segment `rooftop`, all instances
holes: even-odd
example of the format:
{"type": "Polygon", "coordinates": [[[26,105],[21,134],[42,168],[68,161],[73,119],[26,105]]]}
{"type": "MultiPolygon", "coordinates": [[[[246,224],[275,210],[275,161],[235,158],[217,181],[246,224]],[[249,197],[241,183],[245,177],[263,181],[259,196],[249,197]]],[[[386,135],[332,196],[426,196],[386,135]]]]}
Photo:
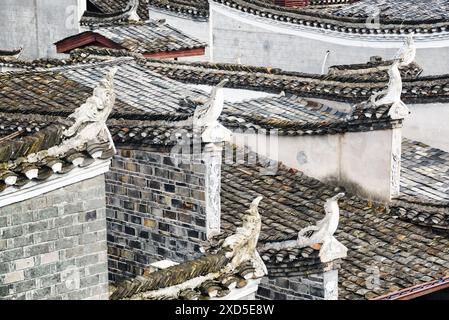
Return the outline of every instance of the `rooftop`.
{"type": "MultiPolygon", "coordinates": [[[[50,60],[41,60],[30,62],[17,61],[13,62],[7,62],[0,60],[0,66],[13,66],[17,68],[25,68],[30,70],[43,67],[50,68],[63,64],[76,64],[80,62],[91,62],[95,60],[114,60],[118,57],[133,57],[138,64],[167,78],[189,84],[194,84],[215,86],[225,78],[229,79],[227,87],[238,89],[267,92],[278,94],[282,92],[306,98],[322,99],[353,104],[367,100],[373,93],[385,89],[388,83],[386,68],[365,68],[371,64],[369,63],[364,67],[357,66],[358,73],[354,72],[353,65],[343,66],[349,72],[344,72],[334,67],[328,75],[307,74],[296,72],[286,72],[279,69],[268,68],[234,64],[220,64],[200,62],[178,62],[155,59],[141,59],[134,54],[122,50],[118,50],[90,47],[81,50],[77,49],[72,52],[71,59],[62,60],[62,62],[50,60]]],[[[403,84],[402,100],[407,104],[420,103],[443,103],[449,101],[449,75],[427,76],[419,76],[421,68],[414,63],[402,70],[403,84]]]]}
{"type": "Polygon", "coordinates": [[[321,29],[353,34],[376,35],[400,35],[406,33],[415,33],[421,35],[444,32],[448,30],[449,24],[449,17],[448,13],[449,5],[446,0],[397,0],[393,2],[386,2],[382,0],[362,0],[352,3],[347,3],[339,5],[320,5],[295,8],[282,7],[275,5],[273,1],[251,0],[213,0],[213,2],[227,6],[247,14],[253,15],[275,21],[312,28],[321,29]],[[379,17],[379,24],[372,23],[379,17]],[[369,26],[366,21],[372,21],[369,26]]]}
{"type": "MultiPolygon", "coordinates": [[[[117,102],[111,115],[111,119],[147,121],[181,121],[190,119],[197,105],[205,102],[207,95],[205,91],[167,78],[130,57],[108,61],[53,68],[37,71],[15,72],[0,74],[0,82],[4,88],[0,96],[0,112],[13,114],[24,113],[51,116],[66,116],[78,105],[87,98],[94,85],[112,65],[119,65],[120,69],[114,79],[117,90],[117,102]]],[[[352,118],[347,114],[321,104],[308,101],[293,95],[288,95],[250,100],[234,103],[226,103],[223,116],[224,122],[232,128],[278,129],[283,134],[292,135],[315,134],[332,134],[350,131],[363,131],[397,126],[401,124],[401,120],[392,120],[383,113],[368,111],[377,116],[352,118]]],[[[139,125],[137,136],[147,136],[145,126],[139,125]]],[[[356,107],[354,114],[360,110],[356,107]]],[[[367,109],[362,111],[367,114],[367,109]]]]}
{"type": "MultiPolygon", "coordinates": [[[[446,235],[438,235],[432,232],[429,227],[418,226],[410,221],[399,217],[387,207],[367,201],[348,194],[344,199],[340,200],[340,224],[335,237],[348,248],[348,257],[343,259],[339,273],[339,299],[370,299],[405,288],[435,280],[448,275],[449,239],[446,235]],[[375,274],[380,274],[379,288],[367,289],[366,279],[375,274]]],[[[265,200],[260,204],[260,213],[262,217],[262,229],[259,242],[259,249],[266,243],[297,239],[298,231],[323,217],[323,206],[326,200],[336,194],[339,190],[306,176],[300,172],[280,165],[275,176],[264,176],[261,172],[262,165],[236,164],[224,164],[222,182],[222,226],[229,234],[239,226],[240,213],[255,196],[264,196],[265,200]]],[[[313,255],[313,251],[305,252],[300,250],[266,251],[260,249],[271,276],[284,276],[297,267],[297,261],[313,255]]],[[[255,153],[247,156],[256,157],[255,153]]]]}
{"type": "Polygon", "coordinates": [[[156,21],[152,20],[145,22],[106,23],[99,25],[92,25],[90,30],[63,39],[55,43],[58,52],[68,53],[77,48],[88,46],[102,46],[109,48],[127,50],[134,53],[139,53],[145,56],[150,56],[157,57],[156,53],[163,53],[178,52],[199,49],[203,49],[202,54],[207,45],[203,42],[198,40],[167,24],[163,21],[156,21]]]}
{"type": "Polygon", "coordinates": [[[54,180],[72,174],[83,176],[80,172],[86,168],[97,167],[109,167],[109,161],[114,154],[114,144],[104,132],[106,121],[114,105],[115,97],[113,84],[114,68],[108,72],[106,77],[99,82],[90,97],[66,119],[66,125],[56,124],[48,125],[37,133],[26,135],[24,131],[17,131],[0,139],[0,206],[9,204],[15,201],[14,195],[18,194],[22,202],[28,193],[29,198],[33,197],[36,191],[47,192],[58,188],[58,184],[42,186],[48,180],[54,180]]]}
{"type": "MultiPolygon", "coordinates": [[[[91,3],[103,13],[110,14],[115,14],[124,11],[127,7],[130,1],[128,0],[87,0],[91,3]]],[[[149,15],[147,7],[149,0],[140,0],[137,12],[140,17],[145,20],[149,19],[149,15]]]]}
{"type": "Polygon", "coordinates": [[[171,14],[179,16],[197,20],[204,21],[208,20],[209,14],[209,4],[207,0],[192,0],[188,1],[184,0],[149,0],[149,9],[156,9],[165,11],[171,14]]]}

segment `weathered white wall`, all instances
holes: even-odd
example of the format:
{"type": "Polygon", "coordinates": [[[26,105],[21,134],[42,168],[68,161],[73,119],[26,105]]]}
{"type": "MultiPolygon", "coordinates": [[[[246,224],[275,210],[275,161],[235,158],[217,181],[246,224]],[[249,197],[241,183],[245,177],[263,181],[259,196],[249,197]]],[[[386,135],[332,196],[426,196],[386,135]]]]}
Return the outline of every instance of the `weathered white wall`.
{"type": "MultiPolygon", "coordinates": [[[[230,103],[241,102],[241,101],[254,99],[277,96],[275,94],[267,93],[262,91],[246,90],[242,89],[224,88],[223,92],[224,92],[225,101],[230,103]]],[[[202,90],[210,94],[213,88],[213,87],[205,85],[188,85],[193,88],[202,90]]]]}
{"type": "Polygon", "coordinates": [[[50,57],[56,56],[56,50],[53,43],[66,37],[80,32],[79,24],[79,20],[86,7],[86,0],[0,0],[0,7],[0,47],[3,49],[11,49],[23,46],[24,50],[22,58],[31,59],[50,57]]]}
{"type": "Polygon", "coordinates": [[[408,105],[411,112],[411,114],[404,123],[403,133],[404,137],[422,142],[429,145],[443,150],[449,152],[449,128],[448,124],[449,118],[449,103],[443,104],[436,103],[434,104],[418,104],[408,105]]]}
{"type": "MultiPolygon", "coordinates": [[[[321,73],[322,65],[327,49],[331,52],[327,61],[325,71],[330,65],[364,63],[372,56],[376,55],[387,59],[392,58],[402,44],[401,39],[384,41],[371,39],[371,41],[357,40],[353,34],[351,39],[341,39],[335,38],[330,42],[331,38],[316,34],[312,36],[304,31],[291,30],[280,23],[275,23],[268,19],[256,21],[252,15],[243,15],[238,11],[215,4],[211,7],[211,20],[213,32],[213,41],[211,45],[213,52],[213,58],[215,62],[223,62],[236,63],[238,59],[244,64],[277,67],[286,70],[314,73],[321,73]],[[235,13],[239,14],[238,18],[232,17],[235,13]],[[226,15],[223,11],[229,11],[226,15]]],[[[424,69],[424,74],[438,74],[449,73],[449,40],[417,41],[417,61],[424,69]]]]}
{"type": "MultiPolygon", "coordinates": [[[[158,20],[159,19],[165,19],[168,24],[180,30],[185,33],[202,41],[209,44],[209,22],[195,21],[191,19],[179,17],[150,7],[149,12],[150,19],[158,20]]],[[[205,55],[201,56],[193,57],[186,57],[177,59],[180,61],[209,61],[210,57],[210,48],[211,47],[207,46],[205,55]]]]}
{"type": "Polygon", "coordinates": [[[393,175],[392,170],[393,134],[400,134],[400,129],[383,130],[368,132],[354,132],[336,135],[310,136],[280,136],[267,148],[266,137],[248,132],[234,132],[234,143],[240,146],[246,145],[260,154],[265,155],[274,160],[280,161],[289,167],[297,169],[312,177],[322,181],[342,185],[349,191],[356,193],[367,198],[384,201],[390,201],[393,192],[392,183],[393,175]]]}

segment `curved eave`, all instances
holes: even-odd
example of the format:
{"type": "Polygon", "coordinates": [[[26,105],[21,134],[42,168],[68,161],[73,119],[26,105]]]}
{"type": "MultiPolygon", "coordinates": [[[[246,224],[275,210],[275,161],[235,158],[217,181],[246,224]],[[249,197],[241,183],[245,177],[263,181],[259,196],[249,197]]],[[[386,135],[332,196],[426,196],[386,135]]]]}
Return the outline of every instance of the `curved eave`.
{"type": "MultiPolygon", "coordinates": [[[[321,19],[317,22],[310,21],[309,25],[302,24],[278,20],[271,18],[276,15],[270,14],[271,17],[257,15],[241,9],[235,8],[213,1],[210,5],[212,19],[215,12],[249,25],[269,31],[277,33],[291,35],[343,45],[361,47],[386,48],[398,48],[402,47],[404,36],[410,33],[405,29],[398,30],[397,33],[379,33],[374,29],[367,29],[364,23],[359,26],[350,25],[345,26],[339,21],[334,21],[325,19],[321,19]],[[373,33],[363,33],[361,29],[372,30],[373,33]],[[349,32],[338,31],[343,27],[351,31],[349,32]]],[[[444,31],[436,32],[420,33],[415,35],[416,44],[416,48],[445,47],[449,46],[449,22],[441,24],[444,31]]],[[[382,30],[386,30],[390,25],[384,25],[382,30]]],[[[298,17],[289,20],[305,20],[298,17]]],[[[439,27],[434,25],[430,28],[434,29],[439,27]]],[[[397,27],[397,25],[391,25],[391,27],[397,27]]]]}
{"type": "Polygon", "coordinates": [[[155,12],[183,19],[196,21],[197,22],[208,22],[209,20],[209,13],[208,11],[203,13],[204,14],[197,14],[189,13],[188,10],[180,10],[174,7],[173,8],[169,8],[162,6],[158,6],[150,4],[148,7],[150,10],[155,12]]]}

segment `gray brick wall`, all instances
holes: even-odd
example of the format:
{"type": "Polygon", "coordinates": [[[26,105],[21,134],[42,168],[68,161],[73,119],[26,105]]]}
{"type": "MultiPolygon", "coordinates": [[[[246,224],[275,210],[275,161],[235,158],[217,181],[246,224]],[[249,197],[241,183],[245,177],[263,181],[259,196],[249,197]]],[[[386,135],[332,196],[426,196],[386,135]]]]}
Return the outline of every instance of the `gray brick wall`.
{"type": "Polygon", "coordinates": [[[144,273],[149,264],[164,259],[168,259],[178,262],[182,262],[200,255],[200,246],[206,239],[205,226],[204,166],[198,161],[178,164],[165,149],[140,150],[120,149],[114,159],[106,180],[107,202],[108,241],[110,280],[114,282],[144,273]]]}
{"type": "Polygon", "coordinates": [[[323,275],[312,275],[307,277],[281,277],[273,279],[269,279],[268,277],[263,278],[259,287],[256,298],[262,300],[323,300],[325,297],[325,289],[323,275]]]}
{"type": "Polygon", "coordinates": [[[100,299],[108,299],[106,223],[105,192],[104,175],[74,184],[25,201],[0,208],[0,299],[53,299],[57,300],[100,299]]]}

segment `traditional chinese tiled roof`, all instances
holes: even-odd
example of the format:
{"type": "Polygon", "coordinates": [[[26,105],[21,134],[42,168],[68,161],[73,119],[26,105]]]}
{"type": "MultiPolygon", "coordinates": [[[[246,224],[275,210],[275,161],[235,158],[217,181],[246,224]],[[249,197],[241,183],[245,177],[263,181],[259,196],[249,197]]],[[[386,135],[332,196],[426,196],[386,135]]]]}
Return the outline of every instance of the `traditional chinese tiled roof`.
{"type": "Polygon", "coordinates": [[[163,21],[152,21],[140,22],[115,23],[111,25],[103,26],[95,26],[90,30],[58,41],[56,45],[81,37],[86,34],[94,33],[102,36],[106,38],[122,48],[130,51],[130,52],[146,54],[148,53],[167,52],[203,48],[207,47],[205,43],[195,38],[190,36],[175,28],[167,24],[163,21]]]}
{"type": "Polygon", "coordinates": [[[427,34],[447,32],[449,26],[448,3],[444,0],[399,0],[392,2],[385,2],[381,0],[361,0],[351,4],[347,4],[331,6],[317,6],[294,8],[280,7],[269,1],[255,0],[212,0],[215,2],[249,14],[275,21],[288,23],[296,25],[328,30],[351,34],[378,35],[400,35],[406,33],[427,34]],[[379,14],[379,24],[374,23],[376,15],[379,14]]]}
{"type": "Polygon", "coordinates": [[[392,120],[388,115],[390,106],[384,106],[368,108],[363,104],[357,105],[351,113],[346,113],[319,103],[311,102],[295,96],[287,97],[272,97],[255,99],[226,105],[222,118],[222,122],[229,128],[238,128],[246,130],[253,129],[259,132],[272,130],[276,130],[279,135],[297,136],[306,135],[314,135],[335,134],[355,131],[359,132],[363,131],[382,130],[400,127],[402,124],[402,120],[392,120]]]}
{"type": "Polygon", "coordinates": [[[140,15],[138,18],[133,16],[133,8],[130,6],[127,10],[110,13],[101,13],[85,11],[80,21],[80,25],[85,26],[92,26],[111,25],[130,22],[135,19],[140,21],[140,15]]]}
{"type": "Polygon", "coordinates": [[[96,161],[93,155],[99,151],[101,155],[97,158],[106,159],[111,158],[113,154],[108,143],[85,145],[83,149],[75,150],[65,153],[58,157],[48,157],[38,162],[28,162],[27,157],[32,154],[47,150],[61,143],[63,128],[58,126],[49,126],[44,129],[32,135],[28,135],[11,140],[7,137],[0,141],[0,193],[5,192],[10,188],[12,192],[24,186],[33,181],[42,182],[53,176],[62,176],[67,173],[78,167],[88,167],[96,161]]]}
{"type": "MultiPolygon", "coordinates": [[[[388,79],[385,69],[381,72],[377,69],[368,69],[369,72],[331,72],[326,75],[307,74],[296,72],[287,72],[277,69],[231,64],[196,63],[189,63],[165,61],[157,61],[148,59],[144,63],[147,68],[175,80],[187,83],[207,85],[216,85],[225,78],[229,79],[227,86],[233,88],[278,93],[283,91],[288,94],[292,94],[303,97],[326,99],[348,103],[355,103],[365,101],[374,93],[385,89],[388,79]]],[[[406,103],[422,103],[445,102],[449,101],[449,75],[444,75],[423,77],[418,75],[420,68],[413,64],[406,69],[402,70],[403,82],[403,89],[402,100],[406,103]]]]}
{"type": "MultiPolygon", "coordinates": [[[[104,13],[109,14],[116,14],[124,11],[128,4],[130,0],[88,0],[100,10],[104,13]]],[[[139,15],[141,19],[145,20],[149,19],[149,15],[147,7],[148,5],[148,0],[140,0],[138,11],[138,15],[139,15]]]]}
{"type": "MultiPolygon", "coordinates": [[[[207,98],[207,94],[203,91],[166,78],[141,65],[131,58],[119,58],[115,60],[75,66],[55,68],[37,72],[17,72],[0,75],[0,84],[2,88],[0,95],[0,112],[7,113],[37,114],[51,116],[66,116],[77,106],[88,97],[93,86],[112,64],[122,66],[116,75],[117,101],[111,116],[112,119],[120,119],[142,121],[183,121],[191,118],[197,105],[207,98]]],[[[332,134],[353,131],[361,131],[390,128],[400,125],[401,121],[394,121],[384,116],[346,119],[348,115],[331,108],[293,96],[280,96],[236,103],[226,103],[223,118],[226,124],[234,128],[278,129],[281,134],[293,135],[314,134],[332,134]]],[[[151,128],[155,123],[138,123],[126,132],[123,138],[144,139],[150,141],[147,128],[151,128]],[[132,137],[128,136],[130,131],[135,133],[132,137]]],[[[161,130],[168,143],[170,142],[168,132],[170,126],[162,123],[161,130]]],[[[366,110],[362,114],[368,114],[366,110]]]]}
{"type": "Polygon", "coordinates": [[[0,85],[3,89],[0,93],[0,112],[22,114],[33,114],[66,117],[90,96],[93,88],[112,66],[121,66],[115,78],[115,84],[117,95],[117,100],[111,117],[115,119],[158,120],[185,120],[190,116],[182,110],[180,101],[186,97],[204,96],[205,92],[187,87],[181,83],[167,79],[137,64],[128,58],[123,58],[113,61],[99,62],[92,64],[52,68],[41,71],[34,71],[7,73],[0,74],[0,85]]]}
{"type": "MultiPolygon", "coordinates": [[[[165,288],[181,284],[191,279],[207,275],[211,273],[217,273],[226,265],[227,260],[224,254],[218,254],[216,255],[206,255],[195,260],[186,262],[180,265],[173,266],[150,274],[145,277],[138,277],[120,284],[111,296],[111,300],[117,300],[126,298],[130,298],[137,294],[150,291],[154,291],[165,288]]],[[[198,299],[201,295],[202,290],[198,288],[199,293],[191,290],[181,294],[181,299],[189,295],[189,300],[198,299]]],[[[219,285],[217,291],[225,293],[228,289],[221,285],[219,285]]]]}
{"type": "Polygon", "coordinates": [[[420,142],[404,139],[402,145],[402,166],[401,191],[404,195],[421,198],[429,200],[442,201],[449,202],[449,153],[439,149],[430,146],[420,142]]]}
{"type": "MultiPolygon", "coordinates": [[[[348,103],[356,103],[365,101],[373,94],[386,88],[388,81],[386,73],[382,72],[383,76],[379,77],[363,73],[353,74],[349,72],[344,75],[319,75],[294,72],[288,72],[278,69],[232,64],[219,64],[199,62],[175,62],[166,60],[146,59],[141,59],[135,54],[119,50],[92,47],[72,51],[73,60],[102,59],[111,60],[124,56],[133,57],[138,64],[165,77],[178,81],[190,84],[197,84],[215,86],[225,78],[229,79],[227,86],[232,88],[277,93],[282,92],[308,98],[317,98],[348,103]]],[[[443,103],[449,101],[449,75],[425,76],[415,76],[416,72],[410,72],[417,66],[413,63],[410,67],[402,71],[403,83],[403,90],[402,99],[406,104],[419,103],[443,103]]]]}
{"type": "Polygon", "coordinates": [[[0,57],[0,67],[8,67],[16,69],[27,70],[36,70],[52,68],[56,67],[67,66],[77,64],[90,63],[98,61],[98,59],[92,57],[79,55],[65,59],[47,58],[32,60],[31,61],[14,59],[15,60],[5,59],[0,57]]]}
{"type": "MultiPolygon", "coordinates": [[[[341,299],[371,299],[384,294],[431,281],[449,275],[449,239],[446,233],[444,236],[435,234],[429,229],[401,219],[390,212],[385,206],[367,201],[348,194],[344,199],[340,200],[340,224],[335,237],[348,248],[348,257],[343,259],[339,271],[339,295],[341,299]],[[367,286],[367,281],[376,274],[380,276],[378,286],[367,286]]],[[[298,171],[280,165],[275,176],[264,176],[261,172],[262,165],[230,164],[224,163],[223,167],[222,180],[222,227],[230,233],[239,225],[239,213],[255,196],[262,195],[266,200],[260,204],[260,213],[262,217],[262,229],[259,242],[259,247],[266,243],[297,239],[298,231],[322,218],[324,214],[323,207],[326,199],[336,194],[338,190],[331,186],[309,177],[298,171]]],[[[293,270],[291,262],[298,259],[299,253],[295,252],[266,252],[261,253],[270,269],[270,274],[281,276],[293,270]]]]}
{"type": "Polygon", "coordinates": [[[33,134],[26,134],[28,130],[19,130],[9,135],[0,137],[0,196],[7,195],[35,183],[41,182],[53,177],[58,177],[75,169],[87,167],[102,160],[109,159],[114,155],[113,141],[109,141],[109,136],[104,135],[106,121],[113,107],[115,100],[113,77],[117,70],[113,69],[108,72],[107,76],[97,84],[95,91],[91,92],[91,98],[77,108],[66,120],[67,126],[59,124],[49,125],[33,134]]]}
{"type": "Polygon", "coordinates": [[[448,170],[449,166],[449,153],[439,149],[433,148],[425,144],[407,139],[403,139],[402,148],[401,192],[401,196],[394,200],[390,206],[392,215],[395,215],[402,219],[439,230],[449,230],[449,196],[448,192],[449,188],[448,180],[449,176],[448,170]]]}
{"type": "Polygon", "coordinates": [[[155,9],[162,10],[167,12],[171,14],[183,17],[187,17],[191,19],[207,21],[209,16],[209,4],[207,0],[149,0],[149,6],[150,10],[154,8],[155,9]]]}
{"type": "Polygon", "coordinates": [[[431,227],[436,230],[443,230],[447,232],[449,229],[449,203],[446,201],[434,201],[427,199],[418,198],[407,196],[402,196],[393,201],[390,207],[392,215],[396,216],[406,221],[409,221],[419,225],[431,227]]]}
{"type": "MultiPolygon", "coordinates": [[[[387,71],[384,69],[389,67],[393,62],[392,60],[383,60],[382,57],[377,56],[373,56],[367,63],[358,64],[340,65],[336,65],[329,67],[328,74],[333,76],[344,75],[352,75],[355,77],[360,76],[358,77],[369,76],[373,78],[385,78],[387,75],[387,71]]],[[[416,62],[413,62],[407,66],[401,68],[401,75],[403,79],[413,79],[417,77],[421,74],[423,70],[416,62]]]]}

